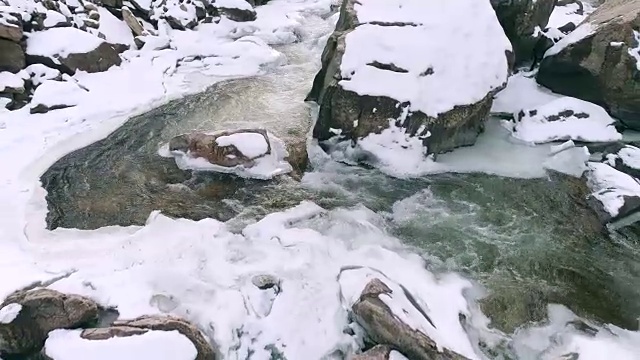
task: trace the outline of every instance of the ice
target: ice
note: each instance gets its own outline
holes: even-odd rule
[[[580,178],[587,169],[586,163],[587,163],[590,157],[589,150],[585,147],[573,147],[553,154],[549,159],[545,161],[544,166],[545,168],[566,174],[575,177]]]
[[[39,105],[44,105],[48,107],[61,105],[70,106],[74,106],[83,102],[87,96],[87,91],[79,86],[74,82],[51,80],[45,80],[35,91],[31,102],[32,106]]]
[[[0,74],[0,92],[2,92],[6,89],[20,89],[24,87],[24,81],[20,75],[16,74],[6,71],[2,71]]]
[[[45,344],[45,354],[53,360],[109,360],[113,359],[126,360],[151,359],[158,360],[194,360],[197,355],[196,347],[183,335],[176,331],[150,331],[143,334],[125,337],[115,337],[104,340],[87,340],[80,337],[81,330],[54,330],[49,335]]]
[[[10,303],[0,309],[0,324],[10,324],[19,314],[22,309],[22,305],[15,303]]]
[[[100,18],[98,31],[105,35],[107,42],[114,44],[122,44],[130,46],[132,48],[135,46],[133,34],[129,27],[122,21],[117,18],[109,11],[102,7],[98,9],[100,16]]]
[[[64,27],[62,28],[52,28],[41,32],[28,33],[26,53],[30,55],[36,55],[49,57],[55,60],[56,56],[66,57],[70,54],[77,53],[87,53],[97,48],[104,41],[98,37],[91,34],[72,27]]]
[[[589,169],[588,178],[589,187],[594,191],[593,196],[602,203],[605,210],[614,218],[618,215],[621,208],[625,203],[625,197],[640,197],[640,185],[636,179],[613,168],[607,164],[603,163],[590,162],[588,165]]]
[[[614,124],[615,120],[609,116],[603,108],[591,103],[571,97],[561,97],[546,104],[534,108],[522,109],[520,113],[513,113],[516,120],[512,130],[513,136],[526,142],[540,143],[563,140],[573,140],[589,142],[602,142],[619,140],[623,137],[615,128]],[[569,112],[570,116],[559,116],[564,112]],[[556,121],[553,117],[560,117]]]
[[[340,67],[342,79],[339,83],[344,89],[356,92],[361,95],[386,96],[401,102],[410,102],[411,111],[420,111],[434,118],[458,105],[472,104],[481,100],[491,91],[503,85],[507,81],[508,67],[505,51],[510,50],[511,46],[496,18],[494,11],[488,2],[471,0],[430,1],[414,0],[395,0],[391,2],[378,0],[368,0],[355,7],[359,21],[365,23],[346,35],[346,48]],[[400,72],[383,70],[371,65],[376,62],[382,64],[392,64],[404,70]],[[375,22],[402,22],[413,22],[417,26],[382,26],[371,24]]]
[[[491,111],[495,113],[506,113],[510,114],[517,113],[523,109],[537,108],[537,107],[548,103],[563,96],[551,92],[551,91],[538,85],[534,77],[529,77],[523,72],[519,72],[509,78],[506,88],[496,95]]]
[[[249,132],[243,132],[215,138],[218,146],[228,146],[233,145],[244,155],[250,159],[258,157],[265,154],[268,151],[269,147],[267,140],[262,134]]]

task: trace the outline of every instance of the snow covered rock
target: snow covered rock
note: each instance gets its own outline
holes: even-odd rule
[[[605,163],[590,162],[587,177],[589,186],[593,192],[588,199],[589,203],[603,223],[608,223],[623,218],[636,212],[640,211],[640,184],[638,180],[631,176],[619,171]]]
[[[640,129],[640,55],[640,0],[609,0],[594,11],[578,28],[549,49],[540,65],[537,82],[557,93],[575,97],[601,105],[615,117],[631,128]]]
[[[92,338],[96,339],[111,334],[118,336],[115,334],[134,334],[133,328],[149,331],[164,332],[177,332],[187,338],[193,345],[198,353],[194,360],[212,360],[216,359],[214,350],[212,346],[199,329],[190,323],[182,319],[171,316],[144,316],[133,320],[115,321],[111,330],[102,330],[98,329],[86,330],[82,333],[82,338]]]
[[[75,106],[82,102],[87,93],[87,91],[72,81],[68,82],[64,81],[46,80],[35,90],[31,102],[30,113],[34,114],[39,113],[45,113],[52,110],[60,109]]]
[[[48,289],[39,289],[30,291],[20,291],[8,297],[0,306],[3,312],[9,306],[16,308],[16,304],[20,306],[20,310],[10,322],[0,322],[0,353],[15,355],[36,352],[43,346],[48,333],[53,330],[75,328],[90,324],[98,319],[98,305],[90,299],[81,296],[64,294]]]
[[[29,64],[40,63],[59,70],[65,73],[72,75],[78,70],[89,72],[99,72],[108,70],[112,66],[121,64],[119,53],[115,46],[94,35],[75,28],[54,28],[43,31],[29,34],[26,53]]]
[[[23,31],[21,21],[16,17],[7,12],[0,10],[0,39],[4,39],[12,41],[16,43],[20,41],[23,35]]]
[[[383,1],[379,0],[343,1],[338,23],[322,54],[322,68],[316,76],[308,100],[316,101],[320,106],[319,115],[313,133],[314,138],[324,141],[339,135],[338,139],[356,143],[371,134],[378,134],[394,125],[403,129],[423,145],[425,154],[445,152],[456,147],[473,144],[489,113],[493,96],[506,82],[509,71],[508,55],[511,47],[489,2],[465,0],[440,1],[406,0]]]
[[[554,8],[556,0],[491,0],[491,3],[506,34],[512,43],[515,56],[515,63],[518,64],[529,61],[532,57],[534,47],[537,41],[535,34],[536,27],[543,29],[547,26],[550,16]]]
[[[25,67],[25,55],[23,50],[21,46],[17,43],[10,40],[0,39],[0,71],[8,71],[14,73],[16,73]]]
[[[55,80],[62,81],[62,74],[58,70],[50,68],[44,65],[40,64],[33,64],[25,68],[25,72],[30,76],[30,80],[33,86],[37,87],[45,81],[48,80]]]
[[[521,110],[514,114],[515,121],[511,127],[513,136],[526,142],[537,143],[572,140],[586,142],[603,142],[620,140],[622,136],[616,129],[614,125],[615,120],[609,116],[605,110],[597,105],[571,97],[562,97],[535,108]]]
[[[252,21],[256,20],[256,13],[251,5],[247,1],[243,0],[213,0],[213,6],[218,10],[219,14],[225,16],[231,20],[239,22]]]
[[[240,176],[269,179],[274,176],[290,172],[293,168],[284,160],[288,154],[283,143],[278,139],[268,134],[264,129],[242,129],[233,131],[224,131],[211,134],[200,133],[186,134],[175,137],[169,142],[168,150],[175,158],[178,166],[183,169],[187,169],[233,173]]]
[[[434,340],[430,338],[424,327],[435,328],[430,318],[410,294],[399,285],[395,284],[394,289],[378,278],[373,278],[365,287],[358,300],[352,307],[356,320],[365,330],[370,338],[379,344],[387,344],[398,350],[409,358],[417,360],[424,360],[467,359],[462,356],[445,348],[440,349]]]
[[[631,145],[619,144],[615,144],[605,150],[604,155],[603,153],[604,162],[616,169],[637,179],[640,179],[640,148]]]

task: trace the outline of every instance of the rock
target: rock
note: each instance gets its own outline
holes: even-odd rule
[[[247,0],[247,1],[252,7],[261,6],[266,4],[270,1],[268,0]]]
[[[92,11],[88,14],[88,18],[93,20],[98,21],[100,20],[100,13],[97,11]]]
[[[381,279],[373,278],[365,287],[361,294],[359,299],[352,307],[353,312],[356,316],[356,320],[365,330],[370,338],[378,344],[386,344],[399,351],[410,359],[417,360],[448,360],[452,359],[461,360],[466,358],[445,348],[442,352],[438,351],[436,343],[421,331],[415,329],[401,321],[388,305],[380,299],[380,295],[388,296],[393,301],[394,297],[401,297],[405,294],[395,294]],[[431,322],[422,309],[416,308],[412,312],[424,315],[426,321]]]
[[[121,0],[103,0],[101,1],[103,6],[113,8],[121,8],[123,5],[123,1]],[[92,10],[90,9],[89,9],[87,10]]]
[[[536,27],[543,29],[546,27],[550,16],[554,8],[556,0],[491,0],[491,3],[506,34],[512,43],[515,55],[515,65],[530,61],[537,38],[534,34]]]
[[[216,356],[213,348],[198,328],[184,320],[176,317],[168,316],[144,316],[133,320],[117,321],[112,325],[115,327],[126,327],[121,329],[113,330],[113,334],[126,334],[131,332],[130,328],[134,328],[158,331],[177,331],[191,341],[197,350],[198,354],[195,360],[214,360]],[[90,336],[104,336],[104,331]]]
[[[631,176],[636,179],[640,179],[640,148],[631,145],[627,145],[618,143],[610,146],[603,152],[603,161],[615,169]]]
[[[227,8],[222,7],[218,7],[219,14],[224,16],[231,20],[238,22],[245,22],[252,21],[256,20],[256,12],[252,9]]]
[[[292,174],[294,178],[300,179],[303,175],[307,168],[309,164],[309,160],[307,150],[306,138],[296,142],[289,142],[286,147],[289,155],[284,159],[292,166],[293,170]]]
[[[356,355],[351,358],[351,360],[389,360],[390,355],[392,350],[389,346],[385,345],[377,345],[372,348],[361,354]]]
[[[147,35],[147,33],[140,22],[133,14],[130,9],[126,7],[121,8],[123,19],[129,27],[134,35],[135,36],[142,36]]]
[[[89,28],[98,29],[100,25],[98,21],[88,18],[84,18],[83,21],[84,25]]]
[[[640,129],[640,0],[609,0],[593,12],[578,28],[548,51],[541,63],[537,78],[537,82],[557,93],[579,98],[600,105],[630,128]]]
[[[252,278],[252,282],[258,289],[263,290],[275,288],[278,293],[280,292],[280,280],[274,276],[265,274],[257,275]]]
[[[100,328],[86,329],[81,332],[81,337],[88,340],[104,340],[109,339],[115,337],[125,337],[143,334],[148,332],[150,330],[136,327],[122,326],[111,326],[113,327]]]
[[[25,67],[25,55],[22,47],[18,44],[12,41],[4,39],[0,39],[0,71],[8,71],[14,73],[18,72]]]
[[[245,167],[252,167],[255,159],[271,153],[271,146],[266,131],[259,129],[244,129],[233,131],[225,131],[212,135],[198,133],[181,135],[173,138],[168,145],[171,152],[178,152],[186,154],[193,158],[205,158],[210,164],[226,167],[233,167],[241,165]],[[237,144],[219,145],[218,142],[219,138],[232,136],[233,135],[247,135],[252,136],[252,141],[259,141],[261,136],[264,140],[264,145],[259,153],[244,154],[237,146]]]
[[[53,290],[45,289],[39,289],[31,291],[19,291],[5,299],[0,308],[4,308],[12,304],[18,304],[22,308],[14,319],[8,323],[0,323],[0,352],[13,355],[22,354],[28,354],[37,351],[43,346],[49,332],[55,329],[70,329],[90,325],[98,319],[98,306],[93,300],[80,296],[63,294]]]
[[[589,169],[587,173],[588,184],[593,193],[586,200],[604,224],[613,222],[640,211],[640,184],[637,179],[618,170],[605,163],[590,162],[588,165]]]
[[[312,136],[322,142],[339,135],[340,141],[350,141],[356,145],[369,135],[383,133],[386,129],[419,142],[427,154],[435,154],[448,151],[460,146],[471,145],[482,130],[496,92],[504,86],[509,72],[510,45],[489,3],[477,2],[465,7],[438,2],[398,2],[404,6],[413,8],[409,11],[395,13],[380,2],[347,0],[343,4],[335,31],[328,40],[322,56],[322,68],[317,75],[307,100],[316,101],[320,106],[319,115]],[[446,22],[435,21],[432,14],[445,10],[439,6],[456,6],[450,10],[461,18]],[[462,52],[453,51],[444,56],[441,49],[435,49],[435,43],[420,40],[433,37],[438,38],[438,44],[454,43]],[[467,88],[475,95],[450,92],[446,95],[435,93],[445,88]],[[476,43],[492,44],[465,55]],[[468,22],[463,18],[474,18],[475,25],[466,30]],[[362,20],[358,18],[358,9],[365,9]],[[425,61],[413,61],[418,52]],[[476,26],[480,26],[484,31],[475,32]],[[471,58],[483,59],[475,63]],[[354,8],[356,2],[362,6]],[[491,78],[483,76],[492,73]],[[464,34],[474,34],[471,38]]]
[[[121,60],[118,51],[123,49],[106,42],[98,37],[74,28],[53,28],[45,31],[32,34],[27,43],[27,63],[32,64],[40,63],[49,67],[57,69],[64,73],[72,75],[78,70],[86,71],[91,73],[105,71],[114,66],[121,65]],[[65,49],[62,53],[51,53],[50,49],[42,46],[43,42],[56,41],[61,45],[56,48]]]
[[[20,20],[16,17],[8,13],[0,12],[0,39],[10,40],[17,43],[22,39],[23,33],[22,25]]]

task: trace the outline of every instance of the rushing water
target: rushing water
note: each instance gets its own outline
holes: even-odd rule
[[[240,225],[267,213],[287,208],[307,199],[327,208],[364,206],[378,214],[384,228],[423,255],[433,269],[461,272],[480,282],[489,290],[481,305],[494,326],[508,333],[529,322],[544,320],[548,303],[561,303],[583,317],[636,330],[640,311],[640,246],[633,232],[609,235],[602,231],[596,219],[584,202],[585,186],[580,180],[556,175],[542,179],[515,179],[479,174],[468,175],[442,174],[411,180],[393,179],[371,169],[356,168],[329,162],[317,162],[301,183],[285,177],[268,182],[242,179],[230,175],[183,172],[171,160],[157,156],[158,147],[174,136],[192,130],[213,130],[261,125],[283,138],[304,138],[311,121],[309,109],[303,100],[318,66],[322,37],[331,27],[319,17],[301,42],[278,49],[287,55],[288,64],[277,68],[264,76],[218,84],[204,92],[175,101],[132,119],[104,140],[74,152],[58,161],[42,177],[49,206],[48,227],[94,229],[109,225],[143,224],[152,210],[160,210],[167,215],[195,219],[212,217]]]

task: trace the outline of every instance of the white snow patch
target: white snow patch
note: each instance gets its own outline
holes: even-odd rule
[[[537,108],[537,107],[548,103],[554,100],[563,97],[537,84],[535,77],[527,77],[524,72],[519,72],[509,78],[506,88],[497,94],[494,100],[491,111],[497,113],[517,113],[523,109]]]
[[[66,81],[46,80],[36,89],[33,95],[31,103],[31,107],[38,105],[44,105],[48,107],[59,105],[75,106],[83,102],[87,97],[87,91],[79,86],[73,81]]]
[[[0,309],[0,324],[10,324],[19,314],[22,309],[22,305],[15,303],[11,303],[7,305]]]
[[[56,26],[59,24],[68,22],[67,18],[62,14],[56,11],[51,10],[47,10],[45,14],[45,18],[43,24],[45,28],[51,28]]]
[[[634,169],[640,169],[640,148],[634,147],[636,146],[627,145],[615,154],[608,154],[605,162],[612,166],[615,166],[616,159],[620,159],[624,165]]]
[[[639,71],[640,71],[640,31],[633,30],[634,38],[634,39],[636,43],[636,47],[635,48],[631,48],[631,46],[628,50],[629,54],[636,60],[636,66]]]
[[[577,26],[590,14],[596,9],[586,1],[582,1],[583,7],[583,14],[578,14],[579,4],[573,3],[563,6],[556,6],[553,11],[549,19],[547,26],[553,28],[557,28],[562,26],[570,22],[572,22]]]
[[[126,360],[151,359],[164,360],[194,360],[197,355],[197,350],[191,341],[177,331],[150,331],[143,334],[125,337],[115,337],[104,340],[89,340],[81,338],[81,330],[53,330],[49,335],[45,344],[45,354],[54,360],[75,360],[79,359],[96,360],[109,360],[113,359]]]
[[[71,54],[76,53],[86,53],[92,51],[102,44],[103,40],[91,34],[72,27],[66,27],[62,28],[53,28],[43,31],[28,34],[26,54],[50,57],[55,61],[56,57],[66,57]]]
[[[6,89],[19,89],[24,87],[24,81],[20,75],[16,74],[6,71],[2,71],[0,74],[0,92],[2,92]]]
[[[109,11],[102,7],[98,9],[100,16],[100,18],[98,31],[105,35],[106,41],[113,44],[121,44],[128,45],[133,48],[135,46],[133,34],[131,30],[125,22],[118,19]]]
[[[214,1],[213,5],[219,8],[237,9],[244,10],[252,10],[253,8],[247,1],[243,0],[214,0]]]
[[[262,134],[250,132],[242,132],[216,138],[216,142],[218,146],[227,146],[234,145],[242,154],[251,159],[264,155],[268,151],[269,145]]]
[[[594,191],[593,196],[602,203],[605,210],[613,217],[618,216],[620,208],[625,204],[624,196],[636,197],[640,197],[640,185],[636,179],[615,169],[607,164],[603,163],[590,162],[588,165],[589,169],[588,178],[588,183],[591,189]]]
[[[551,56],[557,54],[567,47],[595,33],[597,28],[593,23],[586,22],[577,27],[574,31],[565,36],[546,51],[544,57]]]
[[[34,86],[38,86],[42,83],[47,80],[51,80],[59,76],[60,76],[60,72],[56,69],[50,68],[42,64],[33,64],[28,66],[25,70],[29,75]]]
[[[346,48],[340,67],[342,79],[339,83],[344,89],[356,92],[361,95],[386,96],[401,102],[410,102],[412,111],[420,111],[434,118],[456,106],[477,103],[489,92],[505,83],[508,76],[508,66],[505,51],[510,50],[511,46],[496,18],[494,11],[488,2],[471,0],[428,1],[416,0],[396,0],[390,1],[368,0],[355,7],[360,22],[367,22],[346,35]],[[375,62],[394,65],[407,71],[406,73],[384,70],[368,65]],[[383,22],[412,22],[418,26],[381,26],[369,24],[374,21]]]
[[[542,143],[556,141],[574,140],[588,142],[611,141],[620,140],[622,136],[613,125],[615,120],[609,116],[603,108],[594,104],[571,97],[561,97],[537,108],[522,109],[523,116],[519,120],[520,112],[514,113],[516,120],[512,130],[513,136],[526,142],[537,143]],[[549,118],[553,116],[557,116],[564,111],[572,111],[573,115],[566,117],[562,116],[557,121]],[[589,117],[583,117],[582,113]]]

